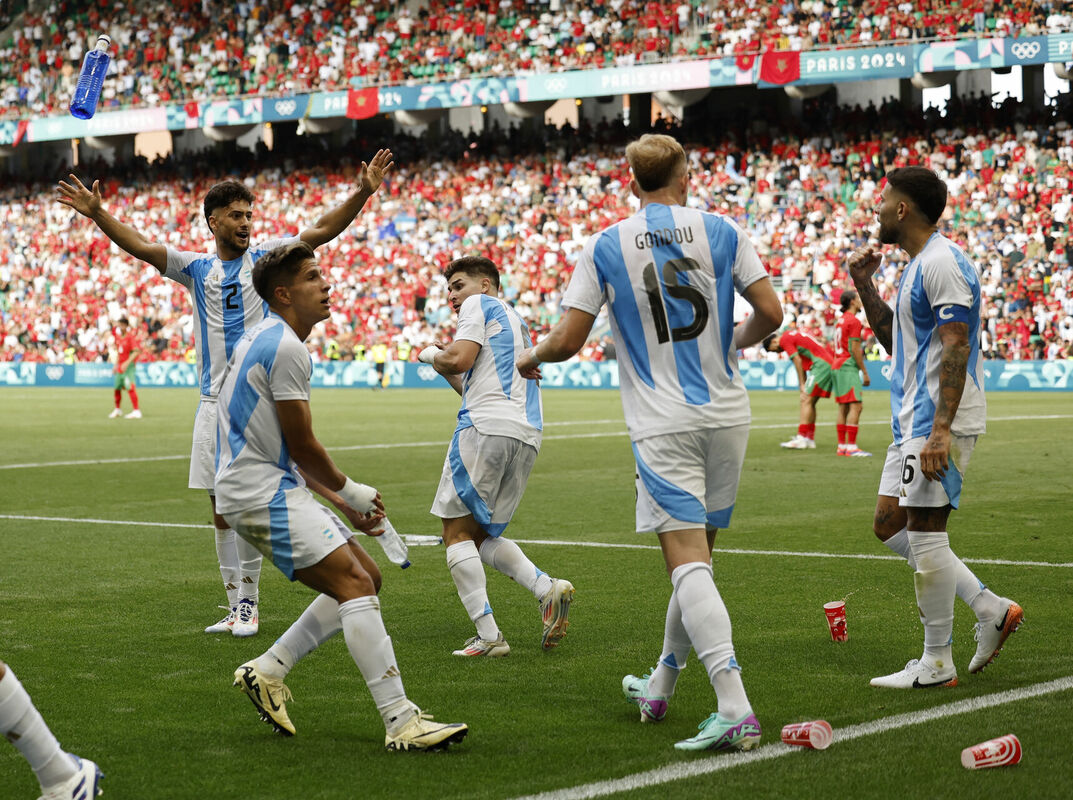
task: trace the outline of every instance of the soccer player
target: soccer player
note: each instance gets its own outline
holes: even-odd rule
[[[850,457],[870,457],[871,453],[860,449],[857,444],[859,421],[863,406],[863,387],[871,384],[862,348],[862,336],[863,326],[856,314],[863,308],[857,293],[849,289],[841,294],[840,302],[842,313],[838,323],[835,353],[837,357],[848,356],[835,379],[843,382],[836,394],[837,412],[838,455]]]
[[[977,269],[961,249],[937,230],[947,200],[947,186],[932,170],[922,167],[892,169],[878,200],[879,243],[898,245],[911,259],[901,274],[893,311],[881,298],[872,277],[882,262],[880,250],[870,243],[851,254],[847,265],[876,338],[892,356],[891,397],[893,442],[888,449],[880,482],[874,520],[876,536],[913,566],[916,598],[924,628],[924,653],[897,672],[872,679],[873,687],[919,688],[957,685],[957,672],[952,659],[953,602],[956,592],[976,612],[976,649],[967,671],[977,673],[989,664],[1024,618],[1019,604],[991,593],[951,550],[947,530],[948,514],[959,506],[963,477],[978,436],[985,432],[986,408],[983,367],[979,346],[981,289]]]
[[[500,278],[496,264],[485,257],[473,256],[453,260],[445,269],[449,303],[458,315],[455,340],[442,349],[437,343],[422,349],[418,359],[433,366],[463,398],[458,421],[445,461],[431,513],[441,518],[448,567],[462,603],[477,631],[454,655],[468,657],[507,656],[511,650],[496,622],[488,600],[484,564],[493,567],[528,589],[539,602],[543,624],[542,647],[550,650],[565,636],[574,588],[570,581],[551,578],[528,559],[516,543],[502,535],[519,504],[541,443],[542,407],[538,382],[521,378],[514,369],[515,360],[532,342],[528,327],[510,304],[499,298]]]
[[[800,409],[798,432],[794,437],[779,446],[789,449],[815,449],[816,404],[819,399],[829,397],[834,384],[833,375],[846,359],[837,357],[824,341],[804,331],[795,329],[786,331],[780,336],[772,335],[764,339],[764,347],[771,352],[785,352],[790,356],[798,377]]]
[[[306,484],[333,500],[358,528],[370,534],[383,524],[383,504],[375,489],[355,482],[341,473],[313,433],[309,403],[312,362],[304,343],[314,325],[328,317],[330,286],[320,271],[311,244],[297,240],[272,251],[258,261],[251,276],[256,290],[271,312],[247,332],[236,345],[220,391],[216,485],[217,508],[243,539],[265,554],[291,580],[297,580],[319,593],[304,613],[266,653],[235,670],[235,682],[277,732],[292,735],[296,732],[285,707],[291,693],[282,680],[297,661],[340,631],[384,721],[387,749],[437,749],[465,738],[467,725],[436,723],[407,698],[377,597],[381,577],[374,563],[337,516],[314,499]]]
[[[101,794],[100,781],[104,777],[96,763],[62,751],[58,742],[17,677],[5,663],[0,660],[0,736],[11,742],[27,760],[37,777],[43,794],[39,800],[88,800]]]
[[[129,254],[154,266],[161,274],[187,287],[192,297],[197,365],[201,395],[194,426],[188,487],[207,490],[213,511],[217,555],[227,600],[225,617],[204,630],[208,633],[229,633],[239,637],[257,634],[259,624],[258,591],[262,555],[239,539],[216,511],[213,490],[217,404],[216,400],[226,364],[243,332],[263,319],[268,308],[252,287],[251,274],[256,259],[277,245],[302,240],[315,248],[334,239],[347,228],[382,183],[393,162],[390,150],[380,149],[369,163],[362,162],[357,189],[339,206],[322,215],[313,226],[292,237],[251,245],[254,195],[241,183],[229,180],[212,186],[204,198],[204,214],[215,241],[215,253],[184,252],[146,239],[140,232],[113,217],[103,206],[98,180],[89,191],[73,173],[69,182],[58,182],[58,200],[92,220],[108,238]]]
[[[732,642],[730,617],[714,583],[711,556],[716,530],[729,526],[745,452],[750,420],[748,397],[737,366],[737,350],[759,342],[782,323],[782,307],[751,242],[730,218],[687,207],[689,176],[685,151],[672,136],[646,134],[625,149],[632,173],[630,188],[642,206],[637,213],[588,238],[563,299],[564,316],[546,337],[518,358],[517,367],[525,378],[539,378],[541,362],[566,360],[583,347],[602,305],[606,302],[618,359],[623,406],[637,468],[636,530],[656,531],[673,589],[666,616],[663,650],[656,667],[647,677],[625,676],[623,694],[639,707],[642,721],[661,720],[691,647],[695,649],[715,691],[719,709],[700,724],[698,734],[674,745],[681,750],[749,749],[758,745],[762,731],[745,692]],[[735,290],[753,307],[753,314],[735,329],[733,315]]]
[[[135,382],[136,363],[142,351],[138,335],[131,329],[128,317],[122,317],[119,321],[114,334],[114,338],[117,351],[117,359],[115,368],[114,397],[114,408],[108,418],[117,418],[123,415],[121,409],[121,394],[124,389],[128,392],[133,409],[125,418],[130,419],[142,419],[142,414],[139,405]]]

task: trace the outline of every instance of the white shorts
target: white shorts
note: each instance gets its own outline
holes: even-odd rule
[[[638,532],[653,531],[660,532],[705,527],[718,529],[728,527],[735,502],[749,433],[749,425],[683,432],[650,437],[633,443],[637,472],[636,528]]]
[[[480,434],[473,426],[456,431],[449,447],[435,499],[430,513],[442,519],[452,519],[472,515],[487,534],[496,538],[504,531],[521,501],[529,476],[538,453],[537,448],[510,437]]]
[[[949,504],[953,508],[958,508],[964,475],[978,436],[952,436],[948,467],[945,476],[940,481],[932,481],[924,478],[919,465],[919,455],[928,437],[919,437],[904,441],[900,446],[893,443],[888,447],[880,482],[878,494],[882,496],[899,497],[899,506],[927,508],[944,507]]]
[[[229,512],[225,518],[235,532],[269,558],[293,582],[295,570],[315,565],[352,537],[353,533],[338,516],[316,500],[306,487],[278,491],[269,506],[240,512]]]
[[[197,409],[194,426],[189,475],[188,487],[192,489],[205,489],[214,494],[215,464],[217,433],[217,398],[202,396]]]

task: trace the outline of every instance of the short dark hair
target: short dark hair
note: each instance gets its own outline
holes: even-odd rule
[[[287,286],[292,284],[302,264],[316,255],[312,246],[301,240],[277,247],[260,257],[255,264],[252,273],[253,286],[260,297],[272,306],[276,287]]]
[[[449,263],[444,271],[444,279],[449,282],[454,274],[460,272],[473,276],[489,278],[498,291],[500,287],[500,277],[498,268],[492,260],[482,256],[466,256],[455,260]]]
[[[852,290],[844,290],[840,299],[841,308],[844,312],[848,309],[851,304],[858,296],[856,292]]]
[[[123,316],[119,318],[119,323],[126,326],[130,326],[129,318],[125,316]]]
[[[946,185],[933,170],[919,166],[909,166],[895,169],[887,173],[886,178],[892,188],[912,200],[932,225],[939,221],[946,206],[948,193]]]
[[[252,204],[254,200],[254,196],[244,184],[234,180],[228,180],[214,185],[209,190],[204,199],[204,213],[207,222],[217,208],[225,208],[235,201],[243,200]]]

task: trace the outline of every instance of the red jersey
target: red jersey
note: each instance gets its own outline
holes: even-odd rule
[[[838,334],[835,351],[837,355],[844,355],[848,358],[852,357],[849,344],[851,339],[856,339],[863,343],[863,325],[857,316],[852,314],[843,313],[838,323]]]
[[[115,342],[118,354],[118,365],[124,364],[129,358],[133,351],[140,349],[140,345],[137,335],[133,329],[128,329],[126,334],[115,333]]]
[[[814,360],[818,359],[830,365],[832,369],[838,369],[846,360],[848,356],[836,356],[823,341],[812,335],[798,330],[785,333],[779,338],[779,345],[781,349],[791,356],[796,355],[800,356],[803,362],[803,367],[806,371],[811,369]]]

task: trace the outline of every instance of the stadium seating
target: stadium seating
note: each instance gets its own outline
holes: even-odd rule
[[[677,131],[683,141],[721,142],[690,147],[694,179],[691,201],[734,217],[752,236],[795,323],[825,332],[832,325],[838,292],[848,286],[841,259],[864,239],[873,223],[872,206],[884,165],[925,164],[938,170],[952,190],[944,230],[961,243],[983,270],[986,355],[999,358],[1066,358],[1073,355],[1073,278],[1068,235],[1073,195],[1073,131],[1065,120],[1069,106],[1032,112],[1011,102],[996,110],[982,98],[950,105],[946,119],[910,113],[891,100],[879,108],[839,108],[808,100],[805,117],[825,116],[827,129],[845,132],[836,139],[773,129],[762,137],[748,135],[748,121],[713,140],[710,131]],[[539,142],[494,130],[480,136],[449,132],[434,144],[399,134],[389,142],[359,143],[370,154],[380,143],[392,146],[399,164],[393,176],[351,228],[319,253],[333,283],[333,318],[315,332],[310,344],[318,359],[363,357],[377,341],[423,344],[453,332],[440,271],[451,258],[478,250],[503,265],[505,294],[539,332],[557,320],[560,291],[588,234],[632,212],[622,144],[637,132],[605,124],[578,134],[546,128]],[[0,360],[60,361],[106,359],[112,321],[126,313],[143,329],[152,358],[188,359],[192,338],[191,306],[185,290],[110,245],[94,226],[54,200],[53,182],[4,189],[0,202],[9,246],[0,250]],[[225,164],[214,151],[149,165],[89,163],[78,170],[84,180],[101,179],[107,208],[151,238],[181,249],[211,250],[213,245],[199,207],[209,185],[229,174],[242,177],[256,194],[254,240],[295,233],[343,198],[353,185],[354,161],[306,143],[291,153],[233,151]],[[901,257],[893,251],[887,256],[882,292],[892,297]],[[602,344],[594,342],[583,357],[603,358]],[[865,131],[889,130],[882,138]]]
[[[0,38],[0,119],[65,113],[85,50],[101,31],[114,38],[115,68],[105,83],[101,108],[150,106],[253,94],[274,95],[416,81],[422,83],[530,71],[550,71],[823,47],[843,47],[887,41],[985,36],[1012,36],[1068,32],[1072,26],[1067,4],[1023,0],[1015,3],[951,3],[941,0],[896,3],[889,0],[702,0],[666,2],[584,0],[575,3],[475,0],[396,3],[329,0],[303,5],[281,0],[214,3],[207,0],[102,4],[88,0],[53,0],[42,11],[20,15]]]

